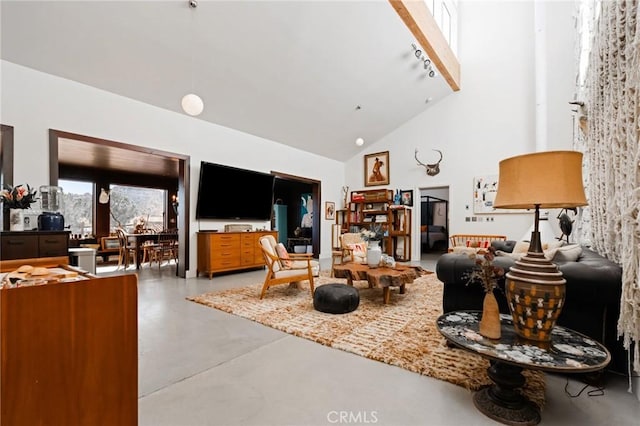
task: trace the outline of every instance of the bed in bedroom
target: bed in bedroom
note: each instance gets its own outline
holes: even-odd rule
[[[440,245],[446,248],[448,243],[448,234],[444,226],[434,225],[422,225],[421,228],[421,241],[422,247],[429,250],[433,249],[436,243],[440,242]]]

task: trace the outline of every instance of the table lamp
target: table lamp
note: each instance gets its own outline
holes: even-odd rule
[[[515,263],[506,276],[505,290],[516,333],[525,339],[546,342],[550,340],[551,331],[562,309],[564,302],[566,281],[558,267],[544,256],[539,231],[539,208],[572,208],[586,205],[582,176],[582,153],[575,151],[546,151],[516,156],[500,161],[498,189],[494,204],[494,208],[513,209],[535,209],[534,226],[527,254]]]

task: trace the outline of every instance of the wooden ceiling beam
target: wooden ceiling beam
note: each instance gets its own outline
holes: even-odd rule
[[[449,45],[424,1],[408,0],[389,0],[389,2],[409,29],[432,62],[445,79],[453,91],[460,91],[460,65],[455,55]]]

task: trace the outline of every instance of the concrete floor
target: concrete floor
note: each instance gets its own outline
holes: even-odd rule
[[[171,425],[323,425],[346,424],[408,425],[491,425],[497,423],[481,414],[473,405],[472,393],[460,387],[305,340],[223,312],[186,300],[189,296],[262,282],[264,270],[216,276],[211,281],[205,277],[184,280],[175,277],[175,266],[146,268],[139,271],[139,424],[152,426]],[[547,403],[542,412],[542,425],[640,425],[640,401],[629,391],[626,378],[610,374],[606,378],[606,387],[602,396],[588,396],[586,392],[596,388],[590,387],[574,399],[565,392],[565,384],[572,395],[578,393],[583,386],[581,382],[561,376],[547,375]],[[421,263],[426,269],[434,270],[438,255],[426,255]],[[328,267],[329,260],[322,262],[323,269]]]

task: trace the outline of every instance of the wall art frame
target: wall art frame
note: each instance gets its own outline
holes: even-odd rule
[[[335,220],[335,212],[336,214],[335,206],[335,202],[332,202],[329,201],[325,202],[325,219],[328,220]]]
[[[408,206],[412,207],[413,205],[413,190],[401,190],[400,193],[400,204],[404,206]]]
[[[369,186],[390,185],[389,169],[389,151],[374,153],[364,155],[364,178],[365,186]]]
[[[477,176],[473,178],[473,210],[474,214],[513,214],[534,213],[533,209],[498,209],[494,207],[494,203],[499,184],[499,175],[495,174],[487,175]]]

